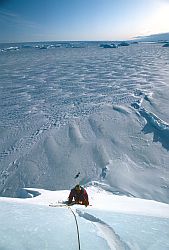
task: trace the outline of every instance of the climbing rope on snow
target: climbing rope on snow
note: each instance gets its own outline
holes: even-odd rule
[[[80,244],[80,236],[78,224],[76,216],[74,212],[71,208],[70,206],[66,206],[68,207],[68,210],[69,208],[72,213],[75,219],[75,220],[77,231],[78,245],[79,250],[81,249]]]
[[[49,204],[50,207],[67,207],[69,210],[70,208],[70,210],[74,217],[76,225],[77,233],[78,246],[78,250],[81,250],[80,241],[80,236],[78,224],[77,220],[76,215],[72,209],[71,208],[71,207],[66,204]]]

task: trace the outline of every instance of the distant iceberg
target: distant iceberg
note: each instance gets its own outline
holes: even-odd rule
[[[35,47],[35,48],[42,49],[48,49],[49,47],[49,45],[38,45],[36,46]]]
[[[22,45],[22,48],[25,49],[29,48],[33,48],[33,46],[29,44],[26,44]]]
[[[138,44],[140,43],[136,41],[132,41],[134,42],[131,42],[131,44]]]
[[[168,42],[166,43],[161,47],[169,47],[169,42]]]
[[[124,41],[120,43],[119,42],[118,46],[129,46],[130,44]]]
[[[111,44],[100,44],[100,47],[103,48],[115,48],[119,47],[115,44],[113,43]]]
[[[17,47],[10,47],[5,50],[13,50],[11,51],[15,50],[19,50],[19,47],[15,46]]]
[[[5,48],[4,48],[0,50],[1,52],[12,51],[18,51],[19,49],[19,47],[17,46],[13,47],[13,46]]]

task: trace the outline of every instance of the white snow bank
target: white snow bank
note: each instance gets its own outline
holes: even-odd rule
[[[169,245],[169,240],[167,236],[167,229],[169,225],[169,205],[154,201],[115,195],[107,190],[112,188],[104,183],[92,182],[86,188],[89,196],[90,206],[86,207],[78,205],[70,207],[75,214],[77,220],[80,237],[80,242],[82,249],[88,250],[95,249],[101,250],[130,249],[137,250],[154,249],[152,250],[166,249]],[[26,188],[24,195],[27,193],[27,197],[33,197],[25,199],[0,197],[0,218],[2,229],[0,232],[0,249],[6,249],[10,250],[17,249],[25,249],[29,248],[33,250],[48,249],[62,249],[66,250],[71,249],[78,249],[77,230],[74,218],[70,209],[65,206],[61,207],[50,207],[49,204],[56,204],[66,200],[69,194],[69,190],[51,191],[47,190]]]
[[[152,216],[169,218],[169,205],[167,204],[151,200],[136,198],[124,196],[115,195],[108,191],[106,191],[103,189],[111,190],[111,187],[105,184],[97,182],[92,182],[86,189],[88,193],[89,197],[89,201],[92,206],[90,206],[90,209],[97,209],[101,210],[133,214],[140,214],[148,216]],[[50,190],[37,189],[26,188],[25,191],[28,195],[26,196],[30,198],[32,193],[40,194],[31,198],[26,199],[16,198],[12,198],[0,197],[0,202],[15,202],[27,204],[47,205],[51,204],[55,204],[59,202],[68,200],[69,190],[49,191]]]

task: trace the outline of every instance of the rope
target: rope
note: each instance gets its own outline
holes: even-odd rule
[[[68,207],[72,213],[75,219],[77,231],[78,245],[79,250],[81,249],[80,244],[80,236],[78,224],[76,216],[74,212],[71,208],[71,207],[68,206]]]

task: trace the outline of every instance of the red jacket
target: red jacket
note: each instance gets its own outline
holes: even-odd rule
[[[68,202],[71,203],[74,197],[75,202],[78,203],[82,203],[84,205],[89,205],[88,196],[87,192],[86,191],[82,186],[81,189],[79,192],[74,188],[72,189],[69,195]]]

